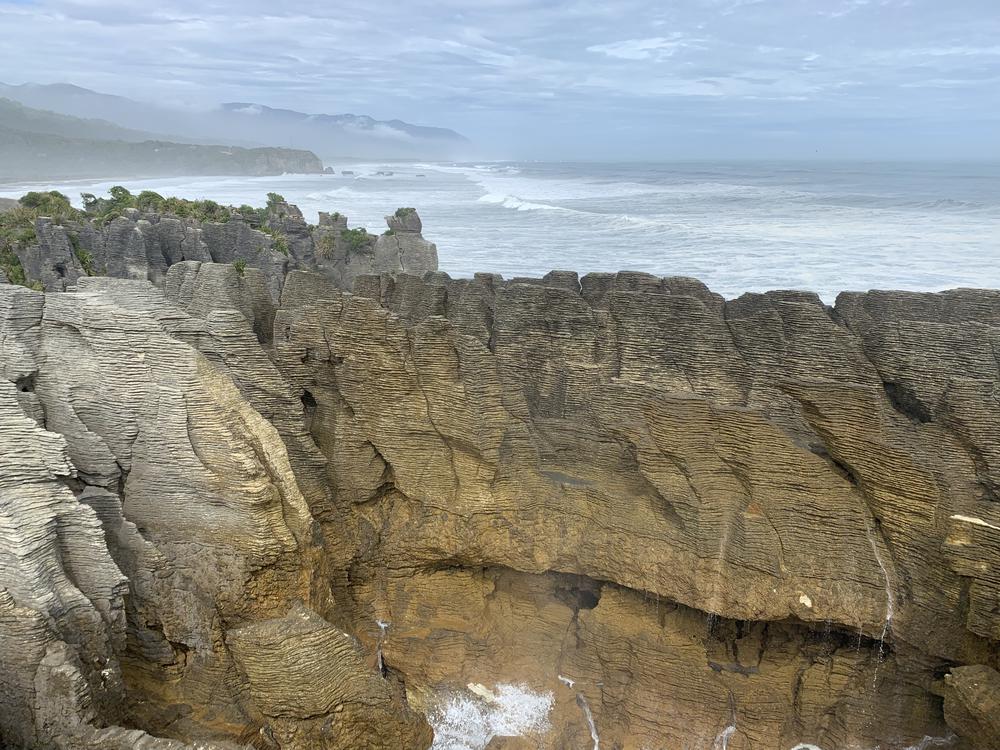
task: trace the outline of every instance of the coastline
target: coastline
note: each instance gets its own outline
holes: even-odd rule
[[[277,191],[299,206],[307,220],[315,225],[321,212],[340,212],[375,234],[384,230],[383,216],[401,205],[418,207],[431,230],[429,237],[441,248],[440,267],[454,277],[469,277],[474,271],[540,277],[553,268],[573,268],[582,273],[631,269],[659,276],[678,275],[698,277],[727,298],[778,288],[812,289],[831,305],[841,289],[899,289],[934,292],[950,288],[1000,286],[1000,266],[992,262],[1000,229],[1000,167],[934,166],[931,171],[919,164],[852,165],[836,169],[816,163],[801,163],[793,170],[775,172],[767,165],[651,165],[637,171],[634,165],[498,164],[454,164],[363,161],[331,164],[338,174],[271,178],[182,178],[124,182],[136,192],[145,189],[192,199],[210,199],[229,204],[261,204],[267,192]],[[78,207],[80,191],[102,195],[118,180],[45,186],[64,190]]]

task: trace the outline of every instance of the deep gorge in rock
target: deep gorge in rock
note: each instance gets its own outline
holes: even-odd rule
[[[34,217],[33,231],[11,247],[27,284],[0,283],[0,745],[18,748],[436,748],[821,749],[1000,748],[1000,291],[842,293],[832,307],[807,292],[778,291],[726,300],[691,278],[556,271],[541,279],[445,276],[412,208],[388,217],[389,232],[376,238],[325,213],[315,227],[276,195],[266,213],[211,221],[130,207],[100,223],[88,216]]]

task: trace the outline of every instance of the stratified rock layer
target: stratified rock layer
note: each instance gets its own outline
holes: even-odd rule
[[[632,747],[699,740],[708,745],[732,721],[731,747],[771,747],[808,741],[824,747],[902,747],[948,732],[932,684],[952,663],[995,663],[996,649],[985,610],[997,560],[991,529],[1000,519],[988,492],[988,457],[997,444],[994,404],[997,293],[968,291],[934,295],[844,295],[833,310],[808,293],[778,292],[725,301],[690,279],[554,274],[544,281],[504,283],[486,275],[473,280],[361,279],[353,296],[339,295],[278,311],[275,326],[279,367],[316,402],[311,431],[330,462],[330,480],[360,543],[351,590],[366,618],[393,621],[385,657],[411,683],[521,681],[560,692],[559,673],[570,676],[587,696],[604,741]],[[560,711],[565,747],[581,746],[589,734],[573,701]],[[916,413],[901,389],[917,391],[926,413]],[[903,345],[885,333],[908,330],[912,339]],[[923,360],[934,379],[918,386]]]
[[[66,218],[60,223],[42,216],[33,223],[33,240],[15,242],[10,250],[23,268],[26,278],[48,291],[65,291],[82,278],[100,276],[151,281],[162,289],[170,268],[184,262],[238,264],[241,274],[250,269],[259,274],[253,285],[266,289],[275,304],[279,298],[286,274],[294,270],[311,270],[325,275],[334,285],[349,291],[358,275],[392,273],[421,274],[438,270],[436,246],[421,236],[422,222],[414,210],[385,217],[390,229],[382,236],[369,235],[364,229],[349,229],[345,215],[321,213],[318,226],[307,224],[298,208],[282,200],[271,200],[263,218],[246,216],[234,208],[224,222],[203,221],[129,207],[107,222]]]
[[[555,697],[545,737],[494,740],[491,746],[592,747],[684,747],[768,750],[810,743],[825,749],[994,748],[1000,613],[999,292],[843,294],[831,309],[810,293],[776,292],[726,301],[692,279],[554,272],[541,280],[364,274],[342,258],[336,275],[284,269],[276,290],[266,267],[225,265],[215,255],[164,264],[160,290],[146,281],[79,277],[72,293],[43,295],[9,284],[0,288],[0,739],[16,747],[173,746],[174,741],[290,748],[427,748],[432,732],[420,715],[444,692],[514,682]],[[373,246],[373,257],[420,231],[419,219],[402,212]],[[350,243],[342,218],[326,216],[317,230],[331,235]],[[172,228],[160,234],[163,248],[185,242]]]
[[[298,747],[349,748],[371,722],[426,747],[431,733],[424,720],[407,711],[396,694],[342,643],[337,651],[268,658],[238,648],[257,624],[302,611],[321,633],[333,605],[319,531],[303,492],[315,491],[315,483],[297,481],[294,468],[310,463],[291,432],[282,440],[280,417],[269,423],[255,407],[292,399],[242,315],[236,310],[211,311],[204,320],[186,315],[146,282],[94,279],[79,293],[47,296],[7,284],[0,292],[0,336],[4,378],[0,406],[3,465],[0,621],[4,630],[0,698],[7,705],[0,737],[10,744],[79,746],[93,727],[121,723],[178,739],[259,742],[305,731],[261,710],[273,686],[252,682],[253,669],[280,669],[286,680],[306,686],[320,656],[337,687],[338,704],[319,707],[307,718],[326,737]],[[227,371],[228,356],[246,363],[237,382]]]

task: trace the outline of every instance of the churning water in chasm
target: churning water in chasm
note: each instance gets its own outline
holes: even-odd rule
[[[481,685],[472,684],[465,690],[444,695],[439,704],[427,714],[436,736],[431,750],[481,750],[496,736],[527,736],[544,734],[549,728],[549,714],[555,701],[552,692],[535,692],[523,685],[499,684],[492,691]]]
[[[482,685],[471,684],[464,690],[448,692],[441,697],[439,703],[428,712],[428,718],[435,732],[435,738],[431,750],[483,750],[494,737],[543,737],[551,728],[548,717],[554,705],[554,695],[550,692],[533,691],[525,685],[499,684],[492,690]],[[592,746],[582,750],[600,750],[600,740],[594,718],[586,698],[582,692],[576,692],[576,700],[589,729]],[[928,750],[950,747],[958,738],[954,735],[938,737],[927,736],[904,750]],[[706,745],[703,750],[727,750],[737,727],[734,721],[720,731],[710,746]],[[840,748],[828,748],[809,743],[798,743],[787,750],[843,750]],[[557,679],[569,689],[575,689],[576,682],[560,674]],[[676,747],[649,747],[647,750],[682,750]],[[702,750],[697,745],[685,746],[683,750]],[[877,746],[866,750],[882,750]]]

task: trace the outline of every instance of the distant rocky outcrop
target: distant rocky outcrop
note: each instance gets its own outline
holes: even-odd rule
[[[87,211],[74,211],[60,194],[31,194],[5,219],[0,217],[0,266],[8,276],[48,291],[63,291],[87,276],[146,279],[161,287],[167,283],[168,269],[183,262],[232,264],[227,275],[242,287],[264,290],[272,308],[278,304],[286,275],[293,270],[315,270],[325,275],[337,288],[350,289],[358,275],[401,272],[416,274],[437,270],[436,246],[422,238],[420,218],[413,209],[402,209],[386,219],[391,229],[379,238],[362,229],[349,229],[345,215],[321,213],[318,226],[307,225],[299,209],[273,193],[264,209],[226,207],[207,201],[183,201],[146,193],[134,196],[122,188],[113,188],[111,198],[88,197]],[[194,289],[192,273],[198,268],[187,264],[177,283]],[[269,321],[262,330],[270,333]]]
[[[258,176],[291,173],[320,173],[324,169],[321,160],[311,151],[280,148],[243,148],[231,146],[215,146],[153,141],[137,142],[88,140],[9,129],[0,125],[0,179],[57,179],[131,174],[149,177],[157,176],[204,175],[239,175]]]
[[[843,293],[832,308],[807,292],[779,291],[726,300],[695,280],[627,272],[505,280],[489,273],[458,280],[431,269],[403,274],[408,257],[431,259],[415,211],[388,216],[389,234],[351,237],[345,217],[325,213],[314,228],[279,196],[226,221],[209,220],[226,207],[185,205],[181,218],[119,194],[91,206],[87,251],[121,278],[80,273],[47,295],[18,284],[0,284],[0,746],[427,750],[439,696],[462,694],[481,747],[592,748],[694,747],[721,750],[996,748],[1000,691],[1000,405],[1000,291]],[[479,712],[508,682],[547,697],[545,725],[526,737]],[[41,225],[22,272],[57,250],[78,259],[66,218]],[[394,256],[392,273],[362,273]]]

